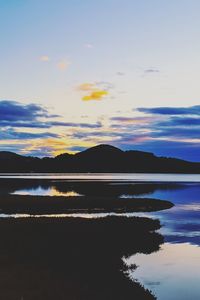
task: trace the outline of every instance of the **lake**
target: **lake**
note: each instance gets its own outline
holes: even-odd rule
[[[145,213],[137,213],[115,214],[111,212],[107,213],[89,214],[56,214],[46,215],[46,217],[53,216],[60,217],[105,218],[112,215],[123,216],[130,218],[136,216],[143,217],[147,217],[160,220],[162,226],[159,232],[164,238],[164,242],[158,251],[147,254],[141,253],[122,257],[124,263],[128,268],[127,274],[131,280],[140,282],[146,288],[150,290],[160,300],[200,300],[200,287],[199,283],[200,271],[200,175],[174,174],[47,174],[0,174],[0,193],[1,197],[6,194],[17,195],[52,196],[63,196],[80,197],[89,195],[114,196],[122,198],[153,198],[171,201],[176,205],[173,208],[161,211]],[[26,214],[13,214],[13,217],[30,217]],[[0,214],[1,217],[12,217],[10,215]],[[134,264],[138,267],[133,270],[131,266]]]
[[[62,179],[73,180],[84,180],[95,181],[99,180],[104,181],[144,181],[161,182],[159,181],[166,182],[200,182],[200,174],[165,174],[151,173],[147,174],[141,173],[0,173],[0,178],[21,179],[57,179],[64,180]]]

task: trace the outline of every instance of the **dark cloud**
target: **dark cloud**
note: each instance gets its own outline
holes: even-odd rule
[[[137,118],[129,117],[125,117],[121,116],[123,117],[113,117],[109,119],[113,121],[126,122],[133,121],[139,119]]]
[[[200,128],[190,128],[172,127],[160,127],[157,132],[155,129],[155,131],[151,133],[151,137],[168,137],[172,139],[174,138],[191,139],[200,139],[199,132],[200,132]]]
[[[90,139],[94,137],[120,137],[122,134],[119,132],[114,132],[110,131],[108,132],[98,131],[95,131],[91,132],[78,132],[72,133],[71,137],[78,139]]]
[[[102,126],[103,125],[99,122],[91,124],[92,123],[82,123],[66,122],[49,122],[50,126],[51,125],[50,127],[56,126],[71,127],[89,128],[101,128]]]
[[[94,131],[89,133],[87,132],[76,132],[71,135],[72,138],[78,139],[86,141],[93,141],[94,137],[98,137],[99,143],[105,143],[111,144],[115,143],[132,144],[132,146],[135,142],[136,144],[143,143],[144,140],[148,138],[147,133],[135,132],[126,131],[128,132],[123,132],[117,131],[119,132],[105,131],[107,132],[99,131]],[[101,141],[102,138],[102,142]]]
[[[1,121],[0,119],[0,127],[4,127],[21,128],[40,128],[47,129],[52,127],[51,122],[43,122],[37,121],[39,122],[34,121],[30,122],[32,121],[25,122],[21,121]]]
[[[158,125],[161,126],[200,126],[200,118],[196,117],[172,117],[170,118],[169,118],[165,121],[159,122]]]
[[[18,121],[13,122],[7,121],[0,121],[0,127],[6,127],[25,128],[39,128],[48,129],[54,127],[72,127],[91,128],[98,128],[102,127],[102,124],[98,122],[99,123],[92,123],[94,124],[87,123],[83,123],[65,122],[54,121],[40,122],[41,121],[35,122],[24,122]]]
[[[2,140],[26,140],[30,139],[47,138],[58,138],[59,136],[58,134],[46,132],[38,133],[22,132],[18,132],[13,129],[7,129],[5,130],[0,130],[0,135]]]
[[[200,144],[198,143],[193,143],[177,141],[161,140],[147,140],[142,143],[127,143],[126,138],[125,140],[117,141],[111,143],[115,146],[120,148],[124,150],[135,150],[149,152],[153,153],[158,156],[169,157],[173,157],[183,159],[190,161],[200,161]]]
[[[12,122],[21,121],[31,121],[35,120],[40,117],[50,118],[53,117],[58,116],[49,114],[47,110],[43,107],[37,104],[22,104],[18,102],[14,101],[7,100],[3,100],[1,101],[0,102],[0,121],[8,121]]]
[[[2,100],[4,101],[0,101],[0,127],[25,128],[44,128],[48,129],[52,127],[71,127],[94,128],[99,128],[102,126],[100,122],[94,123],[95,124],[85,123],[66,122],[56,121],[50,121],[51,118],[59,117],[60,115],[50,114],[47,109],[37,104],[27,104],[29,105],[19,103],[19,102],[7,100]]]
[[[144,108],[139,108],[137,109],[140,113],[141,112],[149,114],[167,115],[200,115],[200,105],[195,105],[197,106],[185,107],[162,107]]]
[[[77,146],[71,146],[73,147],[69,147],[67,150],[74,152],[80,152],[87,149],[87,147]]]
[[[127,117],[119,116],[117,117],[111,117],[110,119],[111,121],[115,121],[120,122],[118,125],[121,123],[138,124],[142,124],[140,125],[144,124],[149,123],[153,121],[155,121],[155,117],[154,116],[148,117],[150,116],[140,117]]]
[[[133,149],[154,152],[158,155],[178,157],[186,159],[200,161],[200,145],[199,141],[200,123],[200,105],[188,107],[165,107],[137,108],[144,115],[127,117],[120,114],[109,119],[110,123],[109,128],[103,128],[102,122],[97,122],[92,124],[87,122],[82,123],[70,122],[64,122],[57,119],[58,115],[53,115],[45,108],[37,104],[24,104],[14,101],[6,101],[0,101],[0,135],[1,141],[13,140],[14,144],[10,146],[6,144],[1,145],[1,150],[6,149],[23,153],[23,149],[25,149],[24,142],[27,140],[26,146],[32,140],[37,139],[60,138],[59,134],[48,132],[51,128],[61,127],[70,129],[66,132],[66,136],[82,141],[94,141],[96,137],[99,142],[108,143],[126,149]],[[31,150],[34,155],[40,152],[44,154],[52,153],[52,147],[43,145]],[[82,147],[77,144],[69,150],[74,151],[82,151],[86,147]],[[20,128],[26,128],[21,131]],[[26,130],[28,128],[33,130]]]
[[[140,117],[135,118],[133,117],[126,117],[120,116],[109,119],[116,122],[109,127],[118,129],[118,138],[113,140],[116,146],[118,146],[124,149],[134,149],[153,152],[159,155],[164,156],[177,157],[188,160],[195,161],[200,161],[200,145],[199,141],[200,137],[199,135],[200,131],[200,106],[194,106],[190,107],[176,108],[172,107],[142,108],[138,109],[150,115],[142,117],[140,123]],[[134,120],[139,121],[134,124]]]
[[[25,143],[19,143],[21,142],[13,144],[12,143],[12,148],[10,144],[1,144],[0,147],[0,151],[11,151],[16,153],[23,154],[24,144]]]

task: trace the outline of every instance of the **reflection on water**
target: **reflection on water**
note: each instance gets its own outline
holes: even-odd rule
[[[200,299],[200,289],[199,285],[200,271],[199,264],[200,266],[200,251],[199,247],[187,243],[177,244],[172,244],[166,243],[161,246],[161,250],[157,252],[148,255],[142,254],[136,254],[124,260],[127,265],[135,264],[139,266],[134,272],[130,272],[129,275],[134,281],[136,277],[139,282],[141,282],[147,288],[153,291],[159,300],[175,300],[179,299],[183,300],[196,299]]]
[[[138,254],[130,257],[126,262],[130,264],[134,262],[139,267],[133,272],[130,271],[130,277],[135,280],[136,279],[146,287],[153,291],[159,300],[187,300],[191,299],[195,300],[200,299],[200,288],[199,284],[200,272],[200,187],[198,183],[184,184],[181,188],[175,189],[158,189],[143,196],[170,200],[176,205],[169,210],[151,213],[139,214],[141,216],[149,216],[160,219],[163,226],[160,231],[164,235],[166,243],[162,246],[160,251],[149,255]]]
[[[164,235],[167,242],[179,243],[183,243],[188,242],[195,245],[200,245],[200,184],[184,184],[182,188],[171,190],[168,189],[164,190],[156,190],[150,194],[146,194],[145,197],[151,197],[160,199],[164,198],[171,201],[176,205],[172,209],[163,211],[162,212],[148,213],[147,215],[155,218],[159,218],[163,226],[161,231]]]
[[[130,181],[135,182],[139,181],[139,182],[143,181],[160,182],[200,182],[200,174],[172,174],[146,173],[148,174],[142,173],[60,173],[62,174],[56,173],[35,173],[30,175],[30,173],[18,173],[20,174],[14,173],[15,174],[9,173],[0,173],[0,178],[21,179],[47,179],[72,180],[76,180],[101,181],[101,180],[106,181]]]
[[[69,197],[82,196],[82,195],[72,190],[71,190],[64,192],[59,191],[54,187],[53,186],[45,188],[40,186],[39,187],[24,189],[18,190],[10,194],[17,195],[23,195],[40,196],[62,196]]]

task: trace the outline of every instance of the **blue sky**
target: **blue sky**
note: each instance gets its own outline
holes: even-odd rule
[[[167,1],[153,0],[96,0],[76,0],[72,1],[56,0],[14,0],[4,1],[0,0],[0,126],[0,150],[7,150],[28,155],[54,155],[65,152],[74,152],[101,143],[108,143],[126,149],[139,149],[153,152],[158,155],[173,156],[200,162],[200,140],[199,136],[200,122],[200,94],[199,85],[200,61],[199,57],[200,49],[200,1],[172,0]]]

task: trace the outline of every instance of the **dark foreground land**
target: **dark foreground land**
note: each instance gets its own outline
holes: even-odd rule
[[[0,213],[9,214],[17,213],[40,214],[58,214],[83,213],[112,212],[118,213],[135,212],[144,212],[161,210],[170,208],[174,205],[169,201],[145,198],[133,198],[127,199],[115,197],[107,197],[83,196],[73,197],[51,196],[40,196],[18,195],[2,195],[0,198]]]
[[[130,300],[154,299],[153,295],[142,287],[139,283],[133,283],[124,274],[125,267],[123,264],[122,257],[131,255],[138,252],[146,253],[150,253],[158,250],[161,243],[163,243],[163,237],[154,231],[160,228],[160,221],[143,218],[135,218],[110,217],[101,219],[55,218],[0,219],[0,299],[7,300],[47,300],[45,299],[70,300],[109,300],[113,299],[118,300]]]
[[[142,198],[144,193],[150,193],[155,190],[165,188],[171,189],[178,188],[181,186],[165,184],[147,184],[115,183],[114,185],[104,182],[76,182],[44,180],[26,180],[0,179],[0,213],[11,214],[15,213],[38,214],[56,214],[87,213],[110,212],[120,213],[133,212],[142,212],[162,210],[171,208],[174,205],[169,201],[146,198]],[[38,187],[45,189],[53,188],[58,193],[66,193],[72,191],[82,196],[43,196],[19,195],[17,194],[20,189],[31,190],[37,190]],[[128,195],[130,198],[121,198],[122,195]],[[140,198],[135,197],[140,195]]]

